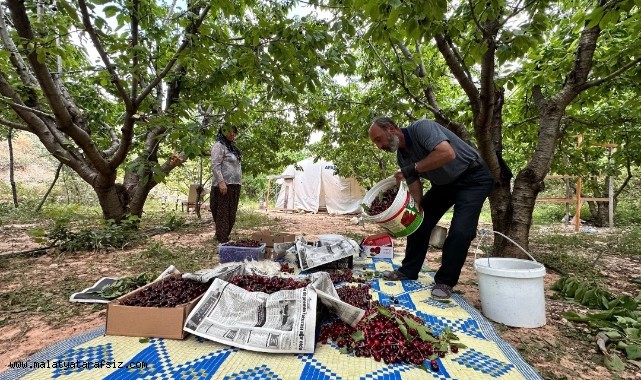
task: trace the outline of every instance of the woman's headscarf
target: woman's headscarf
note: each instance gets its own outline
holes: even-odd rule
[[[237,147],[234,142],[227,139],[226,135],[233,130],[238,128],[231,126],[223,126],[225,127],[220,127],[216,139],[216,141],[220,142],[226,146],[238,159],[240,162],[242,158],[242,153]]]

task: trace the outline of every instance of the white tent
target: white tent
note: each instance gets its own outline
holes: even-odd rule
[[[276,203],[276,208],[294,210],[302,210],[316,213],[325,207],[328,213],[339,214],[347,214],[358,213],[362,211],[360,205],[363,199],[365,192],[354,178],[344,178],[334,174],[335,166],[330,162],[320,160],[314,163],[313,158],[308,158],[296,163],[302,169],[297,171],[293,165],[288,166],[280,176],[271,176],[272,180],[277,178],[281,186]]]

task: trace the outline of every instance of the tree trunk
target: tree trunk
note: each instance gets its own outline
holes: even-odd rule
[[[16,185],[14,178],[14,162],[12,142],[12,136],[13,128],[9,128],[8,134],[7,139],[8,137],[9,163],[9,174],[10,184],[14,206],[17,208],[18,206],[17,192]]]
[[[151,190],[157,183],[153,181],[153,177],[147,168],[150,166],[147,164],[142,175],[132,171],[127,171],[124,178],[123,187],[127,196],[127,212],[141,218],[145,203]],[[142,161],[138,157],[135,161]]]
[[[553,105],[543,109],[540,114],[539,123],[540,127],[538,142],[532,157],[524,169],[519,172],[515,179],[511,199],[512,210],[510,214],[503,223],[510,223],[506,234],[527,251],[529,250],[529,235],[532,222],[532,216],[538,194],[544,187],[543,179],[549,171],[557,142],[562,111]],[[503,242],[503,246],[495,247],[504,256],[526,258],[523,252],[514,244]]]
[[[510,182],[496,182],[493,190],[489,197],[492,222],[492,230],[508,235],[510,231],[509,227],[512,223],[513,207],[510,186]],[[499,235],[494,235],[494,247],[493,254],[497,256],[503,256],[507,241],[506,239]]]
[[[117,223],[121,222],[122,220],[129,211],[129,194],[125,187],[120,184],[113,183],[98,187],[94,186],[94,189],[97,195],[103,214],[103,218],[106,220],[112,220]]]
[[[517,176],[514,183],[514,187],[512,195],[512,202],[511,222],[508,227],[506,235],[510,236],[513,240],[527,251],[528,249],[530,228],[532,223],[532,215],[537,195],[542,190],[542,183],[534,172],[526,166]],[[503,241],[501,246],[497,247],[502,256],[526,258],[523,252],[517,246],[506,241]]]
[[[597,201],[597,202],[588,201],[588,205],[593,222],[596,227],[607,227],[609,224],[609,211],[608,202]],[[595,193],[595,197],[600,197],[602,196],[597,196]]]

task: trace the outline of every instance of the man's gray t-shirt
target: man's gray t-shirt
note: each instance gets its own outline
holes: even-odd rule
[[[426,172],[419,173],[420,177],[428,179],[434,185],[443,185],[451,183],[459,177],[464,171],[478,162],[482,161],[478,152],[448,129],[433,121],[429,120],[418,120],[409,125],[407,128],[401,129],[405,136],[406,148],[402,151],[400,148],[397,152],[397,161],[400,167],[411,165],[424,158],[440,143],[444,141],[448,141],[456,155],[455,159],[436,169]],[[410,184],[416,181],[418,177],[406,178],[406,182]]]

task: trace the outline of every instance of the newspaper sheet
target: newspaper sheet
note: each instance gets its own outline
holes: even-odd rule
[[[262,352],[289,353],[310,353],[314,352],[316,330],[318,301],[320,301],[347,323],[353,326],[363,317],[364,311],[341,301],[327,272],[318,272],[308,275],[291,276],[299,280],[306,279],[310,281],[309,285],[303,288],[292,290],[283,290],[270,294],[259,292],[250,292],[219,278],[215,278],[212,284],[199,302],[188,316],[184,330],[207,339],[245,349]]]
[[[287,353],[310,353],[314,352],[315,340],[317,298],[315,289],[311,286],[293,290],[282,290],[269,295],[261,292],[250,292],[220,279],[215,279],[211,286],[189,316],[184,329],[193,334],[221,343],[245,349],[264,352]]]
[[[297,238],[295,246],[297,255],[299,259],[300,267],[303,271],[310,269],[351,256],[358,256],[360,253],[360,248],[358,243],[351,239],[345,238],[340,235],[324,235],[332,238],[318,240],[318,244],[310,244],[302,237]]]
[[[210,269],[204,269],[197,271],[193,273],[186,273],[182,275],[183,278],[192,280],[204,283],[208,282],[215,278],[219,278],[223,280],[227,281],[234,277],[234,276],[243,274],[245,270],[243,263],[230,263],[228,264],[223,264],[219,265],[214,268]]]
[[[364,315],[365,311],[361,309],[344,302],[337,297],[333,297],[326,293],[317,289],[317,294],[321,302],[326,306],[344,322],[353,327],[355,327]]]

